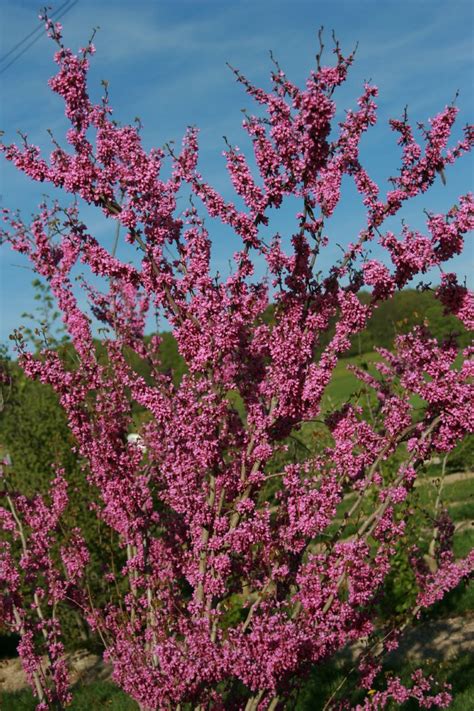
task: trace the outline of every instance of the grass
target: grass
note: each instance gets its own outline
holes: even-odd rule
[[[474,479],[465,479],[445,484],[442,491],[442,500],[445,502],[461,502],[468,505],[471,504],[474,508]],[[427,481],[425,484],[425,481],[419,491],[420,501],[423,503],[433,503],[436,499],[438,487]]]
[[[447,485],[443,491],[443,500],[448,502],[463,501],[465,502],[469,500],[474,504],[474,479],[461,480]]]
[[[376,353],[367,353],[360,356],[342,359],[338,362],[333,372],[332,378],[326,389],[323,397],[322,406],[323,411],[329,410],[339,407],[345,402],[351,399],[359,396],[361,391],[364,386],[353,373],[347,369],[348,364],[366,368],[372,375],[377,376],[377,371],[374,366],[376,362],[380,361],[380,356]],[[239,394],[234,391],[229,391],[227,396],[231,404],[237,411],[242,418],[245,415],[243,403]]]
[[[465,557],[474,547],[474,530],[467,530],[463,531],[454,537],[453,550],[455,557],[458,558]]]
[[[376,376],[378,372],[375,367],[375,363],[380,361],[380,356],[376,353],[367,353],[360,356],[340,360],[334,369],[332,378],[327,388],[323,398],[323,410],[338,407],[360,392],[364,385],[354,374],[347,369],[348,365],[358,366],[363,369],[367,369],[370,374]]]
[[[474,519],[474,501],[471,503],[453,502],[449,508],[450,514],[453,521],[456,522],[470,520]]]
[[[461,480],[444,486],[441,499],[442,504],[446,505],[453,522],[465,522],[474,521],[474,479],[469,480]],[[429,527],[429,517],[434,515],[434,509],[437,496],[437,489],[428,478],[420,480],[420,485],[416,490],[415,498],[419,511],[426,514],[426,526]],[[349,495],[338,505],[336,518],[334,522],[340,524],[345,514],[355,502],[354,496]],[[362,507],[362,511],[369,514],[375,504],[369,501],[365,501]],[[463,531],[463,533],[470,533],[470,531]],[[461,545],[462,550],[466,547]]]
[[[116,686],[112,682],[104,681],[97,681],[86,685],[79,685],[74,689],[72,704],[67,708],[73,711],[95,711],[99,709],[111,709],[111,711],[138,711],[138,705]],[[36,702],[30,690],[24,690],[14,693],[4,693],[1,697],[1,711],[34,711]]]

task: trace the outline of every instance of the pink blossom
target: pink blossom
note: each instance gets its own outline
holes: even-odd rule
[[[460,353],[453,338],[439,344],[423,327],[397,338],[392,349],[381,350],[376,374],[352,367],[363,388],[376,396],[370,419],[359,402],[327,405],[327,389],[336,367],[379,305],[414,278],[460,254],[473,223],[472,196],[466,193],[446,214],[428,214],[424,233],[404,225],[399,234],[383,225],[408,200],[428,190],[443,169],[472,147],[472,129],[452,148],[447,147],[457,110],[448,106],[431,121],[423,146],[415,141],[407,116],[390,122],[402,148],[401,167],[386,197],[361,163],[360,146],[363,135],[376,123],[378,88],[365,84],[356,105],[337,126],[334,89],[344,81],[355,55],[344,56],[336,42],[334,66],[317,67],[299,88],[276,66],[268,92],[253,85],[235,69],[235,77],[258,107],[242,124],[252,143],[254,161],[234,145],[224,152],[236,200],[226,198],[200,174],[197,129],[187,130],[180,151],[144,148],[137,126],[116,124],[106,95],[96,104],[89,96],[87,81],[92,44],[75,53],[63,46],[61,27],[45,17],[47,31],[59,47],[54,59],[59,67],[49,86],[62,98],[69,126],[61,149],[57,143],[47,159],[24,135],[22,144],[0,145],[4,157],[29,177],[70,194],[77,201],[69,208],[42,203],[30,224],[4,208],[1,240],[29,258],[35,271],[47,280],[72,343],[73,366],[51,348],[33,354],[17,334],[18,359],[26,375],[52,387],[68,419],[91,511],[120,547],[120,565],[105,560],[103,585],[113,593],[108,601],[91,600],[87,581],[90,555],[83,531],[70,525],[68,481],[59,467],[51,478],[49,493],[29,498],[11,489],[7,465],[2,473],[0,567],[2,620],[21,636],[19,654],[41,709],[70,701],[60,618],[53,611],[71,604],[104,642],[115,682],[144,708],[162,709],[185,704],[223,710],[231,693],[254,694],[252,708],[267,708],[277,696],[283,700],[306,670],[362,638],[377,639],[380,623],[374,610],[410,518],[410,498],[420,465],[436,451],[449,452],[472,428],[472,349]],[[413,553],[419,608],[436,602],[472,571],[472,556],[457,562],[450,549],[453,528],[445,514],[438,517],[438,571],[429,574]],[[432,682],[416,671],[409,686],[390,676],[384,690],[370,693],[380,667],[367,656],[360,665],[360,687],[370,691],[360,708],[377,708],[414,699],[424,708],[448,706],[449,692],[432,690]],[[364,229],[348,237],[339,260],[326,271],[320,255],[331,245],[325,222],[339,206],[343,177],[352,177],[365,210]],[[80,219],[78,198],[115,226],[125,226],[127,242],[141,255],[131,264],[110,253]],[[168,321],[186,368],[180,382],[162,367],[161,336],[144,337],[149,313]],[[230,275],[214,275],[208,217],[229,226],[236,235]],[[472,322],[472,295],[448,272],[435,292],[446,309],[468,325]],[[286,235],[269,233],[269,216],[288,199],[297,202],[294,228]],[[107,329],[100,357],[93,334],[95,321]],[[182,192],[192,193],[198,204],[179,210]],[[374,238],[379,239],[380,261],[366,254]],[[363,499],[371,501],[372,513],[358,520]],[[93,274],[92,282],[74,277],[82,266]],[[362,303],[357,292],[370,286],[370,298]],[[135,362],[147,364],[146,377],[136,372]],[[299,440],[302,432],[319,441]],[[82,308],[81,288],[90,308]],[[133,431],[141,446],[129,442]],[[258,277],[262,263],[269,275]],[[403,463],[392,464],[402,451]]]

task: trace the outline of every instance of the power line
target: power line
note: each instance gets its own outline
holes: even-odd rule
[[[34,35],[39,33],[43,28],[42,23],[34,29],[2,56],[0,58],[0,64],[2,63],[23,44]],[[51,19],[67,5],[69,4],[70,0],[66,0],[60,7],[51,14]]]
[[[0,69],[0,74],[2,74],[24,54],[43,36],[41,31],[42,27],[40,26],[24,38],[1,59],[0,63],[9,56],[10,56],[12,52],[20,46],[34,34],[38,33],[31,42],[26,45],[19,53],[14,56],[12,60]],[[65,15],[73,6],[77,4],[78,0],[73,0],[73,2],[69,4],[69,0],[55,11],[57,12],[51,14],[51,18],[57,14],[57,17],[53,17],[56,21]],[[65,7],[65,9],[59,15],[60,10]]]
[[[28,50],[32,46],[43,36],[41,30],[41,26],[34,31],[40,33],[28,44],[6,65],[0,69],[0,74],[2,74]],[[58,8],[55,12],[51,14],[51,18],[53,18],[57,21],[62,17],[76,4],[77,4],[78,0],[74,0],[70,5],[68,1]],[[28,38],[24,38],[19,44],[21,45]],[[61,13],[60,11],[66,5],[68,6]],[[35,33],[30,33],[29,37]]]

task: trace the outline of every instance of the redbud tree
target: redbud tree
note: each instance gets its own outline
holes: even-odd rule
[[[402,151],[401,164],[385,196],[359,161],[360,138],[376,123],[376,87],[365,83],[356,108],[335,124],[334,92],[345,80],[355,54],[344,55],[336,41],[332,65],[321,64],[321,51],[303,89],[292,83],[275,62],[271,91],[260,90],[235,69],[235,77],[259,108],[242,122],[253,149],[253,164],[232,144],[224,153],[237,199],[229,203],[198,171],[198,132],[190,127],[179,149],[143,149],[138,127],[114,122],[107,92],[98,104],[89,99],[87,77],[92,42],[75,54],[63,45],[61,27],[45,17],[48,34],[57,44],[57,74],[50,81],[51,89],[63,98],[70,127],[62,144],[55,137],[49,160],[24,135],[22,144],[1,144],[4,157],[32,179],[59,188],[75,198],[68,207],[45,200],[30,223],[6,209],[1,240],[29,258],[36,272],[49,283],[74,349],[73,363],[49,347],[33,354],[17,333],[18,358],[27,376],[53,386],[64,409],[82,466],[85,494],[102,528],[116,536],[122,559],[103,568],[109,599],[98,604],[88,583],[89,552],[83,530],[62,524],[68,508],[68,480],[58,463],[48,494],[27,498],[9,485],[8,465],[2,475],[0,567],[2,620],[20,636],[18,651],[41,710],[67,707],[71,698],[60,611],[72,605],[100,639],[116,683],[144,709],[285,709],[306,672],[362,638],[365,645],[352,679],[361,691],[360,710],[413,699],[424,707],[446,707],[451,697],[418,669],[409,683],[380,674],[383,655],[395,646],[405,623],[381,623],[376,610],[393,557],[412,514],[409,503],[420,466],[436,452],[447,453],[472,429],[472,348],[459,353],[454,337],[438,343],[424,326],[396,339],[392,350],[381,350],[376,374],[354,369],[363,387],[373,392],[371,414],[354,401],[327,412],[321,402],[336,365],[379,304],[432,267],[440,267],[441,281],[435,296],[466,325],[474,323],[473,297],[442,264],[462,251],[464,236],[473,225],[473,196],[463,194],[446,214],[428,213],[424,233],[404,225],[397,236],[383,224],[444,175],[444,169],[472,148],[474,133],[468,126],[459,142],[447,147],[457,108],[447,105],[416,137],[407,116],[389,121]],[[436,541],[436,565],[429,570],[416,548],[409,552],[418,589],[412,617],[439,600],[472,571],[473,555],[456,561],[447,543],[449,526],[443,518]],[[326,273],[315,272],[328,241],[324,224],[338,206],[343,176],[351,176],[366,210],[365,225]],[[123,228],[140,258],[127,264],[98,241],[80,218],[80,205],[86,203]],[[143,337],[148,313],[158,313],[168,321],[188,369],[179,384],[160,367],[160,336]],[[210,267],[212,242],[205,225],[206,214],[233,229],[236,247],[230,276],[215,278]],[[289,251],[270,228],[269,217],[287,201],[298,205]],[[322,444],[297,457],[289,456],[289,437],[308,424],[318,425]],[[81,309],[73,275],[82,264],[103,281],[82,281],[91,311]],[[97,356],[91,315],[102,323],[106,359]],[[134,404],[146,412],[138,437],[128,441]],[[137,375],[125,353],[132,352],[149,365],[150,378]],[[383,262],[369,257],[371,241],[384,251]],[[267,276],[255,277],[255,260],[266,260]],[[336,695],[326,700],[326,708],[351,705]],[[177,210],[177,196],[192,193],[187,209]],[[345,516],[333,526],[341,502],[350,500]],[[367,304],[356,296],[363,287],[371,293]]]

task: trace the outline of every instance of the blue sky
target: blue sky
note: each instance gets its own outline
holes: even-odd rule
[[[329,64],[332,28],[346,53],[359,41],[359,49],[347,83],[337,92],[338,116],[355,105],[365,79],[379,85],[379,117],[377,126],[363,139],[362,158],[371,176],[386,187],[385,180],[399,168],[399,152],[387,119],[400,116],[406,104],[412,122],[425,121],[451,102],[457,89],[460,111],[455,138],[473,115],[473,66],[474,6],[470,0],[333,0],[329,2],[317,0],[236,0],[232,2],[205,0],[109,0],[99,3],[89,0],[79,0],[62,19],[66,43],[74,49],[85,44],[93,27],[99,26],[90,76],[91,96],[101,96],[100,79],[107,79],[115,118],[125,123],[139,115],[147,148],[173,140],[179,143],[187,124],[200,126],[200,170],[209,181],[229,198],[233,197],[221,153],[224,148],[223,135],[246,151],[248,147],[241,127],[241,109],[254,107],[232,76],[225,62],[237,67],[256,84],[267,86],[271,66],[268,51],[272,50],[291,79],[301,85],[314,65],[319,26],[325,26],[325,61]],[[18,128],[27,133],[31,142],[44,147],[47,156],[51,147],[47,127],[60,139],[65,126],[61,101],[48,90],[47,81],[54,71],[52,42],[43,37],[0,75],[1,100],[0,127],[12,141]],[[32,309],[32,274],[25,260],[5,246],[0,249],[0,343],[21,321],[21,313]],[[468,155],[447,171],[447,187],[440,183],[408,206],[402,214],[410,226],[420,229],[424,224],[423,209],[442,212],[450,208],[460,194],[472,188],[473,162]],[[348,244],[363,226],[363,208],[350,180],[343,184],[343,199],[328,228],[333,244],[321,264],[324,269],[339,252],[336,243]],[[1,57],[34,28],[40,3],[30,0],[0,0]],[[1,167],[1,203],[8,208],[19,207],[27,218],[41,200],[46,186],[30,182],[2,160]],[[239,245],[231,233],[217,224],[209,223],[213,239],[215,268],[225,274],[229,258]],[[98,212],[86,211],[89,228],[106,244],[112,245],[113,229]],[[291,236],[295,206],[290,206],[272,221],[272,228],[287,237]],[[448,266],[463,278],[473,276],[473,247]],[[134,255],[121,244],[118,254],[130,260]],[[400,227],[400,216],[389,225],[396,232]],[[0,72],[7,62],[0,63]]]

